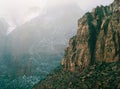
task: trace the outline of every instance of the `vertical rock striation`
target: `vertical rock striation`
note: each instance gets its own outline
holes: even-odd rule
[[[87,67],[87,66],[91,65],[95,62],[97,61],[102,62],[115,62],[120,60],[120,0],[115,0],[111,5],[107,6],[98,6],[97,8],[93,9],[91,13],[89,12],[84,15],[78,22],[78,28],[77,35],[76,35],[70,39],[69,43],[69,47],[65,49],[65,55],[62,61],[62,64],[66,70],[75,71],[81,71]]]
[[[34,86],[33,85],[33,89],[120,89],[120,0],[115,0],[111,5],[107,6],[98,6],[97,8],[93,9],[91,13],[89,12],[84,15],[78,22],[78,30],[76,35],[70,39],[69,44],[69,48],[68,46],[65,50],[65,54],[63,59],[62,62],[63,67],[59,68],[58,68],[48,75],[47,78],[40,82]]]

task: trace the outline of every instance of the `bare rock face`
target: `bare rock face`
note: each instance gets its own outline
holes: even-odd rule
[[[111,5],[107,6],[98,6],[97,8],[93,9],[91,13],[89,12],[84,15],[78,22],[78,28],[77,35],[70,39],[69,43],[69,47],[65,49],[65,55],[63,59],[62,64],[63,65],[65,69],[73,71],[81,71],[87,67],[89,65],[91,65],[97,61],[102,62],[115,62],[120,60],[120,0],[115,0]]]

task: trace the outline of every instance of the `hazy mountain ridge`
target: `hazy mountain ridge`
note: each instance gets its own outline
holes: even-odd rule
[[[77,23],[76,21],[82,14],[82,12],[80,8],[75,5],[74,4],[71,8],[72,5],[62,6],[62,9],[59,5],[58,9],[56,8],[52,8],[48,10],[48,14],[41,16],[39,16],[24,24],[18,27],[11,32],[7,36],[5,32],[5,43],[3,43],[4,47],[0,47],[5,50],[0,50],[2,54],[0,61],[1,65],[0,66],[1,75],[0,76],[0,88],[3,89],[28,89],[30,88],[41,79],[45,77],[52,70],[57,66],[60,65],[60,62],[64,54],[64,50],[63,50],[67,45],[69,38],[73,36],[76,32],[76,27]],[[75,10],[71,10],[72,7]]]
[[[42,16],[44,17],[39,17],[39,16],[32,20],[31,22],[27,22],[27,23],[15,29],[12,33],[8,35],[8,43],[7,47],[9,52],[13,59],[12,58],[13,62],[15,60],[16,62],[20,60],[19,57],[20,59],[23,55],[27,55],[29,56],[28,58],[36,59],[36,61],[45,60],[45,57],[47,57],[48,60],[50,56],[52,57],[54,55],[58,55],[59,62],[61,57],[62,58],[64,51],[62,50],[66,47],[67,41],[75,32],[75,28],[77,24],[76,25],[76,20],[81,13],[83,11],[80,11],[79,7],[73,5],[71,8],[71,5],[67,5],[69,6],[63,6],[63,8],[53,9],[52,8],[49,12],[48,10],[48,15]],[[77,11],[73,10],[71,12],[71,9],[69,9],[74,7],[76,10]],[[63,23],[63,19],[65,20]],[[67,14],[68,14],[69,12],[69,16]],[[67,17],[63,16],[66,15],[66,16]],[[65,12],[67,13],[62,13]],[[47,56],[43,56],[44,55],[45,55]],[[39,57],[34,57],[37,56]],[[64,7],[64,11],[63,9]],[[52,9],[52,13],[51,11]],[[68,30],[65,30],[66,29]]]

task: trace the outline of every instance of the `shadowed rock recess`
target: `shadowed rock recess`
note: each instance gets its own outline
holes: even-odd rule
[[[65,49],[65,53],[64,57],[62,61],[62,67],[60,67],[56,69],[50,74],[49,74],[47,78],[43,80],[39,83],[34,86],[33,89],[120,89],[120,0],[114,0],[114,2],[108,6],[98,6],[90,12],[86,13],[78,22],[78,28],[77,35],[76,35],[70,39],[69,43],[69,47]]]

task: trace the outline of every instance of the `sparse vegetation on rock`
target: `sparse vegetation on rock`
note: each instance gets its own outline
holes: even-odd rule
[[[33,89],[120,89],[120,0],[114,0],[114,1],[111,5],[107,6],[98,6],[97,8],[93,9],[91,13],[89,12],[84,15],[78,22],[78,28],[77,35],[76,35],[70,39],[69,43],[69,47],[65,49],[65,53],[64,57],[62,61],[62,68],[54,70],[47,78],[43,80],[39,83],[34,86]]]

